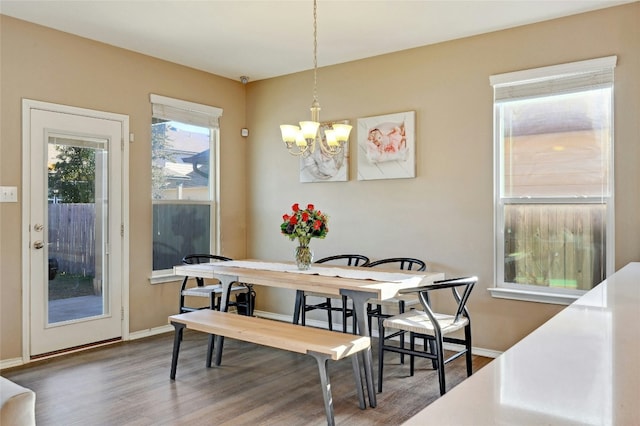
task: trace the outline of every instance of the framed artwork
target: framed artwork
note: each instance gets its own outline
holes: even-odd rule
[[[415,178],[415,111],[405,112],[357,119],[358,151],[357,155],[358,161],[357,180],[395,179],[402,178]]]
[[[308,156],[300,156],[300,182],[304,183],[315,182],[327,182],[348,181],[349,152],[349,144],[347,140],[341,152],[333,156],[326,155],[319,146],[320,139],[326,143],[325,130],[332,129],[333,124],[349,124],[349,120],[341,120],[343,121],[325,122],[320,124],[319,130],[316,142],[316,147],[314,152]]]

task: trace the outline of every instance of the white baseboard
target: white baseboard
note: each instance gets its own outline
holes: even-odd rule
[[[504,352],[500,351],[497,351],[484,348],[482,348],[472,347],[472,354],[473,354],[490,358],[494,359],[500,356]]]
[[[11,358],[13,359],[1,360],[0,361],[0,370],[15,367],[20,366],[24,364],[22,358]]]
[[[153,336],[174,331],[174,327],[169,324],[161,326],[129,333],[129,340],[134,340]]]

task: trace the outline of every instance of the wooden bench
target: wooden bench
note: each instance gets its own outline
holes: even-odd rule
[[[323,393],[327,423],[331,425],[335,425],[330,384],[327,368],[328,360],[339,360],[351,356],[355,382],[360,408],[365,409],[364,393],[358,357],[359,352],[370,348],[370,337],[361,336],[302,326],[260,318],[244,316],[211,310],[200,310],[171,316],[168,321],[175,327],[175,333],[170,378],[175,380],[179,350],[184,328],[209,334],[209,346],[207,356],[207,367],[211,367],[211,357],[213,350],[213,336],[216,335],[313,356],[317,360]]]

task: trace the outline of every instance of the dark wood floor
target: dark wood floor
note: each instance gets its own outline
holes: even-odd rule
[[[223,366],[206,369],[204,365],[206,349],[206,335],[186,330],[180,354],[176,380],[169,379],[173,333],[108,346],[31,363],[27,366],[3,370],[2,375],[36,392],[36,421],[39,426],[56,425],[268,425],[326,425],[316,361],[312,357],[226,339]],[[408,365],[400,365],[398,354],[387,354],[385,358],[384,391],[377,396],[378,407],[359,410],[350,360],[329,363],[336,423],[340,425],[398,425],[439,397],[437,376],[426,359],[417,360],[417,371],[414,377],[408,376]],[[448,390],[466,378],[463,358],[447,365]],[[474,372],[492,359],[474,356]]]

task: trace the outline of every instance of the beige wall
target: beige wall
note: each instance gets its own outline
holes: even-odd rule
[[[221,120],[221,152],[222,248],[226,255],[243,258],[246,254],[245,233],[246,190],[245,139],[240,136],[240,128],[245,126],[245,87],[241,83],[42,27],[0,15],[1,78],[0,185],[17,186],[21,192],[21,99],[25,98],[129,115],[131,132],[135,134],[135,142],[130,145],[130,293],[130,331],[135,332],[166,325],[168,315],[176,312],[178,305],[178,283],[151,285],[148,279],[151,271],[150,134],[151,111],[148,94],[153,93],[220,107],[224,110]],[[0,204],[0,361],[21,356],[22,280],[21,267],[21,233],[21,202]]]
[[[311,242],[317,257],[347,251],[366,253],[369,257],[410,256],[426,259],[432,268],[451,275],[478,274],[481,280],[471,299],[475,346],[503,351],[557,312],[561,306],[492,299],[486,289],[493,286],[492,93],[488,78],[492,74],[610,55],[618,55],[616,74],[616,268],[640,257],[640,224],[635,213],[640,207],[638,185],[640,86],[640,3],[629,5],[500,32],[435,45],[321,69],[319,73],[319,94],[323,120],[349,119],[412,110],[416,111],[417,145],[417,177],[413,179],[356,181],[355,131],[351,139],[350,181],[337,183],[299,184],[297,159],[286,154],[280,141],[278,124],[307,119],[312,93],[312,76],[309,72],[249,83],[246,88],[236,82],[1,16],[0,184],[21,187],[20,101],[26,98],[127,114],[136,140],[130,150],[130,193],[131,239],[130,306],[131,332],[162,326],[176,307],[177,284],[150,285],[151,255],[149,149],[149,92],[222,107],[222,226],[224,255],[291,260],[295,244],[279,234],[280,219],[293,202],[312,203],[330,215],[330,231],[326,239]],[[0,203],[0,361],[21,356],[21,264],[20,203]],[[282,290],[259,289],[258,309],[284,313],[292,312],[293,294]],[[240,138],[239,128],[250,127],[250,138]]]
[[[489,75],[611,55],[618,55],[615,96],[616,230],[616,268],[640,259],[640,224],[637,214],[639,208],[640,112],[640,3],[634,4],[415,49],[320,69],[318,89],[322,120],[350,119],[354,125],[358,117],[416,110],[417,145],[417,175],[416,179],[357,181],[356,134],[351,137],[350,181],[342,183],[298,184],[298,159],[288,155],[280,142],[278,124],[307,119],[312,92],[312,73],[306,72],[249,84],[247,114],[251,132],[248,149],[249,192],[248,233],[249,254],[258,258],[291,259],[295,244],[278,233],[279,220],[293,202],[312,203],[330,215],[330,231],[326,239],[311,242],[317,257],[343,252],[358,252],[377,259],[392,256],[412,256],[427,260],[433,270],[444,271],[449,277],[476,273],[481,279],[472,296],[470,306],[474,327],[474,346],[504,351],[562,308],[554,305],[493,299],[486,290],[493,285],[493,201],[492,96]],[[270,311],[280,309],[292,310],[292,295],[284,291],[260,292],[261,308]],[[326,48],[319,44],[319,58]]]

